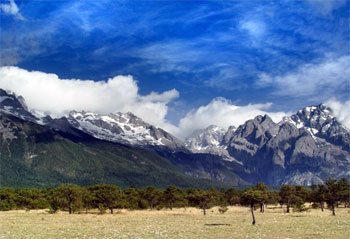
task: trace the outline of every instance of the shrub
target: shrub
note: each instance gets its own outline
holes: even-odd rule
[[[227,210],[228,212],[228,208],[225,206],[220,206],[218,210],[221,214],[224,214]]]
[[[294,210],[298,212],[306,211],[310,209],[309,208],[305,206],[304,202],[301,198],[297,197],[297,199],[293,207]]]
[[[98,207],[99,211],[99,215],[100,213],[101,215],[106,213],[106,206],[105,208],[103,204],[99,204]]]
[[[53,214],[57,212],[58,211],[58,207],[51,207],[50,205],[48,213],[49,212],[51,214]]]
[[[16,205],[15,204],[13,201],[0,201],[0,211],[8,211],[14,209]]]
[[[156,211],[157,209],[158,211],[162,209],[163,209],[164,206],[163,205],[159,205],[156,207]]]

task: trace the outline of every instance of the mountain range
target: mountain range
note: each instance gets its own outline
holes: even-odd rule
[[[258,116],[237,127],[233,126],[225,129],[212,125],[205,129],[195,131],[184,142],[162,129],[149,124],[130,112],[126,113],[117,112],[106,115],[82,111],[71,111],[66,117],[56,118],[28,109],[22,97],[0,89],[0,131],[1,143],[0,186],[52,186],[65,181],[85,185],[103,182],[117,184],[121,186],[141,186],[154,185],[162,187],[171,184],[186,187],[220,187],[253,184],[260,181],[270,185],[279,185],[287,183],[308,185],[320,183],[329,177],[350,177],[350,131],[336,120],[331,109],[322,104],[305,108],[277,123],[273,122],[268,115]]]
[[[231,127],[224,133],[220,130],[213,131],[213,126],[195,134],[186,140],[187,146],[192,146],[194,152],[203,152],[221,155],[228,155],[228,159],[235,160],[242,164],[247,172],[249,172],[249,179],[244,177],[245,180],[252,183],[258,181],[262,181],[268,184],[283,184],[287,183],[308,185],[322,183],[326,177],[350,177],[350,135],[349,130],[339,123],[332,113],[331,109],[322,104],[317,106],[306,107],[290,117],[285,117],[280,123],[274,123],[268,115],[258,116],[253,119],[247,121],[242,125],[237,128]]]

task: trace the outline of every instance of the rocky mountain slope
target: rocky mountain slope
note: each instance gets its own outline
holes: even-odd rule
[[[153,146],[164,147],[175,151],[186,150],[185,144],[169,133],[159,128],[153,126],[143,121],[143,120],[129,112],[127,113],[111,113],[108,115],[101,115],[89,112],[82,112],[72,111],[69,115],[68,120],[74,127],[83,131],[97,138],[109,141],[132,145],[143,146]]]
[[[201,130],[197,130],[192,133],[192,136],[185,141],[186,145],[195,151],[201,152],[213,147],[218,146],[220,145],[223,138],[226,132],[225,129],[219,127],[214,125],[211,125],[206,128]]]
[[[221,160],[211,155],[193,154],[185,148],[184,144],[168,133],[161,129],[151,126],[130,113],[124,114],[118,113],[105,116],[83,112],[71,112],[69,116],[56,119],[33,112],[28,111],[23,99],[5,91],[0,91],[1,95],[0,110],[0,186],[43,186],[50,186],[65,182],[70,182],[82,185],[101,183],[113,183],[122,186],[136,186],[141,187],[151,185],[162,187],[172,184],[184,187],[219,187],[246,184],[233,172],[229,172],[226,167],[221,164]]]
[[[28,109],[22,97],[0,90],[0,108],[1,166],[7,163],[6,167],[12,167],[11,162],[17,162],[14,167],[20,168],[27,162],[37,162],[26,169],[31,179],[36,177],[29,173],[32,166],[45,162],[52,162],[52,157],[59,161],[71,157],[73,165],[76,165],[75,159],[83,160],[83,156],[88,158],[93,165],[108,161],[104,157],[122,161],[112,169],[118,172],[115,176],[120,179],[119,172],[129,172],[124,175],[131,182],[137,183],[140,178],[133,180],[129,179],[134,171],[152,177],[154,173],[159,181],[168,182],[168,179],[159,179],[159,177],[167,177],[165,172],[171,168],[177,174],[194,179],[205,179],[223,183],[225,185],[242,185],[248,183],[253,184],[260,181],[270,185],[278,185],[286,183],[308,185],[321,182],[328,177],[350,177],[350,131],[339,123],[333,115],[332,110],[324,105],[305,107],[292,116],[286,117],[280,122],[275,124],[269,116],[258,116],[237,127],[231,126],[226,130],[213,126],[197,131],[184,143],[164,130],[150,125],[131,113],[114,113],[103,115],[90,112],[81,112],[73,111],[64,118],[52,118]],[[143,171],[142,160],[135,162],[138,166],[133,165],[131,160],[134,150],[154,158],[149,163],[151,168],[150,173]],[[44,178],[48,178],[50,174],[57,175],[49,168],[51,164],[45,163],[48,168],[36,172],[40,179],[40,172],[47,172]],[[8,180],[15,176],[5,177],[7,170],[2,170],[2,177]],[[79,173],[92,169],[76,167]],[[158,161],[164,166],[167,161],[166,169],[158,167]],[[112,147],[113,155],[106,154]],[[39,154],[52,150],[50,154]],[[70,181],[67,176],[60,179]],[[19,173],[16,178],[20,180]]]
[[[197,130],[193,132],[191,137],[190,137],[185,140],[185,144],[192,152],[197,153],[204,153],[216,155],[221,156],[225,160],[230,161],[234,161],[235,159],[231,157],[225,147],[222,147],[222,142],[224,137],[226,133],[226,130],[214,125],[213,125],[201,130]],[[232,126],[231,130],[235,130],[235,126]]]
[[[22,96],[16,96],[16,94],[8,92],[2,89],[0,89],[0,109],[4,111],[12,114],[24,120],[25,120],[38,123],[40,119],[34,115],[34,114],[29,111],[24,99]]]
[[[148,150],[132,147],[97,139],[82,131],[76,130],[74,135],[64,132],[54,130],[45,125],[40,125],[17,117],[1,110],[0,115],[0,187],[6,186],[17,187],[44,187],[55,186],[61,183],[73,183],[81,185],[89,185],[101,183],[115,184],[124,187],[130,186],[141,187],[152,185],[163,188],[172,184],[182,187],[193,187],[206,188],[224,186],[219,181],[190,177],[168,160]]]
[[[129,112],[127,113],[111,113],[107,115],[101,115],[96,113],[81,111],[83,112],[71,111],[67,117],[57,118],[52,118],[36,111],[29,111],[24,99],[20,96],[10,93],[0,89],[0,109],[1,109],[18,117],[25,120],[43,125],[46,125],[54,129],[69,133],[74,133],[74,129],[80,130],[96,138],[104,140],[128,145],[149,147],[151,146],[162,147],[174,151],[186,151],[187,149],[183,142],[178,139],[174,136],[160,128],[155,127],[143,121],[143,120]]]
[[[216,142],[212,145],[205,144],[208,153],[217,154],[220,150],[227,151],[228,155],[240,162],[249,174],[247,178],[243,177],[246,181],[251,182],[262,181],[271,185],[277,185],[286,183],[310,185],[314,183],[322,183],[325,178],[332,177],[350,177],[350,131],[338,122],[334,116],[331,109],[322,104],[317,106],[306,107],[290,117],[286,117],[276,125],[269,116],[258,116],[235,129],[231,127],[225,134],[219,144]],[[188,146],[197,145],[191,148],[193,152],[204,146],[197,136],[196,134],[185,142],[191,142]],[[202,133],[201,138],[210,137],[211,132]]]

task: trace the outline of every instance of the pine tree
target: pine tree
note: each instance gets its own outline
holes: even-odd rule
[[[325,196],[325,200],[330,208],[332,212],[332,215],[335,216],[335,205],[340,199],[340,193],[339,195],[340,189],[340,185],[335,179],[331,178],[329,178],[325,183],[326,191]]]
[[[110,211],[112,215],[114,211],[114,208],[116,208],[120,207],[120,201],[121,203],[122,196],[120,188],[114,185],[102,184],[98,184],[100,185],[95,185],[91,187],[90,188],[90,192],[91,191],[94,198],[94,204],[96,205],[103,210],[103,208],[108,208]]]
[[[254,205],[261,202],[263,199],[264,198],[263,191],[254,189],[255,188],[252,188],[245,191],[244,192],[242,198],[242,202],[249,205],[251,209],[252,219],[252,225],[256,225],[256,221],[254,213]]]
[[[257,183],[255,187],[254,188],[254,189],[262,192],[262,195],[260,203],[259,201],[260,208],[260,212],[264,212],[264,208],[265,204],[268,199],[268,188],[264,183],[260,182],[258,183]]]
[[[281,202],[287,206],[287,211],[285,212],[289,213],[290,212],[290,208],[292,204],[296,201],[296,191],[294,186],[286,184],[288,185],[283,185],[280,190],[279,194],[281,198]]]
[[[63,209],[68,208],[69,212],[69,214],[72,214],[73,210],[77,209],[75,208],[80,208],[82,204],[82,195],[80,187],[74,184],[61,184],[60,186],[56,188],[54,195],[54,200],[58,203],[59,207]]]

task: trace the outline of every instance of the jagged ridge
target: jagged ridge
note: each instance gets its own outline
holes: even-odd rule
[[[66,134],[78,141],[86,137],[83,133],[91,137],[121,144],[146,148],[166,157],[174,164],[182,168],[187,174],[195,176],[216,179],[230,183],[229,180],[254,183],[260,181],[274,185],[286,183],[304,184],[320,183],[329,176],[336,178],[350,176],[350,131],[339,123],[333,115],[332,110],[324,105],[305,107],[292,116],[286,117],[279,123],[274,123],[269,116],[259,116],[247,121],[236,129],[233,125],[226,131],[216,126],[210,126],[205,129],[194,132],[193,136],[186,140],[186,145],[175,137],[163,130],[150,125],[131,113],[112,113],[108,115],[102,115],[90,112],[83,112],[72,111],[68,116],[53,120],[50,116],[44,116],[34,111],[29,111],[22,97],[0,90],[0,108],[2,112],[6,112],[27,121],[47,126],[61,134]],[[15,139],[16,135],[12,129],[2,125],[0,132],[3,138],[3,142]],[[242,179],[238,179],[235,175],[239,175]],[[191,148],[192,154],[186,147]]]
[[[333,114],[331,109],[322,104],[322,105],[306,107],[300,110],[295,114],[285,118],[277,124],[273,122],[271,118],[266,115],[257,117],[247,121],[236,129],[232,127],[224,134],[220,143],[215,143],[213,146],[206,144],[206,151],[216,155],[220,150],[228,152],[229,156],[239,161],[252,174],[244,180],[252,182],[261,180],[269,184],[279,184],[288,183],[309,185],[313,183],[321,183],[326,177],[346,177],[350,175],[350,134],[349,130],[339,123]],[[197,149],[202,147],[201,143],[196,134],[185,142],[192,142],[186,146],[196,145],[192,148],[193,152],[197,152]],[[211,132],[201,131],[201,138],[209,137]]]

